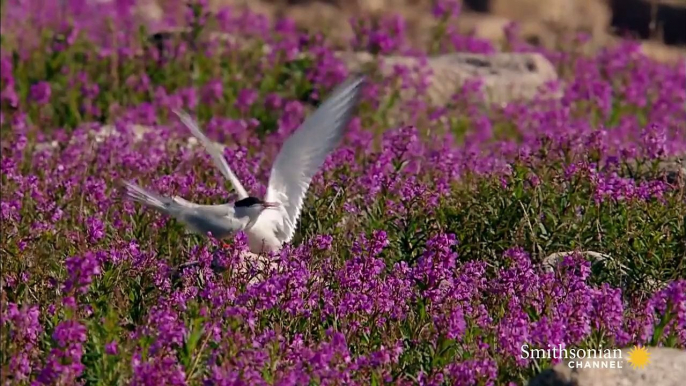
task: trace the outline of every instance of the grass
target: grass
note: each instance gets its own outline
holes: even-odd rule
[[[627,347],[635,344],[681,348],[686,345],[686,201],[683,171],[663,168],[686,151],[684,68],[656,63],[635,54],[629,42],[587,58],[569,51],[543,53],[566,75],[562,101],[524,101],[486,108],[461,90],[448,108],[416,105],[423,93],[410,101],[396,98],[401,79],[387,79],[370,70],[367,90],[344,143],[333,153],[311,185],[294,240],[272,258],[279,269],[239,271],[245,240],[241,234],[225,249],[209,238],[188,235],[180,224],[121,199],[116,180],[135,180],[149,189],[201,203],[231,202],[233,193],[202,148],[188,146],[188,133],[169,111],[181,107],[195,114],[209,138],[226,145],[226,160],[250,192],[263,195],[271,164],[283,142],[347,73],[323,40],[285,27],[266,26],[253,14],[236,14],[221,22],[197,5],[190,8],[188,37],[172,41],[162,57],[144,29],[133,26],[136,38],[122,47],[107,47],[97,29],[83,20],[79,34],[47,27],[35,45],[15,45],[3,34],[2,59],[2,220],[0,230],[2,261],[2,338],[0,344],[1,379],[8,384],[229,384],[523,384],[556,361],[520,358],[522,344],[540,348],[562,343],[575,348]],[[377,23],[372,46],[382,54],[402,52],[407,40],[401,27]],[[221,26],[227,33],[252,35],[251,44],[234,50],[210,40],[208,31]],[[595,251],[609,256],[603,261],[588,260],[574,253],[548,272],[542,263],[549,254],[566,251]],[[442,24],[438,47],[447,52],[471,38],[455,36]],[[112,124],[116,133],[95,142],[92,132]],[[415,112],[392,126],[389,111]],[[144,125],[147,134],[137,141],[131,126]],[[176,270],[180,263],[198,259],[199,266]],[[535,50],[512,41],[509,46]],[[215,261],[227,269],[211,270]]]

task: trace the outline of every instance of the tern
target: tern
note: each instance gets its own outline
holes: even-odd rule
[[[238,199],[233,203],[217,205],[202,205],[190,202],[178,196],[166,197],[148,191],[136,184],[128,181],[123,182],[127,198],[174,218],[185,226],[191,232],[202,235],[210,234],[217,239],[225,239],[240,231],[246,232],[250,252],[257,254],[278,251],[293,238],[305,197],[312,179],[321,167],[328,156],[341,142],[358,104],[365,79],[364,75],[354,75],[336,87],[331,94],[313,114],[309,116],[284,143],[272,166],[266,196],[262,199],[249,195],[229,166],[219,148],[202,133],[196,122],[184,111],[172,110],[205,148],[224,177],[230,181],[237,193]]]

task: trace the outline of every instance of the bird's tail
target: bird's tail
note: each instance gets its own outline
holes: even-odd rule
[[[200,206],[199,205],[184,199],[184,198],[177,196],[172,197],[172,199],[174,202],[182,206],[190,208],[196,207]]]
[[[140,203],[157,210],[166,214],[174,215],[178,210],[182,208],[182,205],[169,198],[164,197],[150,192],[131,182],[126,181],[122,181],[125,197],[132,200]]]

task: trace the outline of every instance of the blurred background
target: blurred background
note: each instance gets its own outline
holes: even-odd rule
[[[462,0],[457,26],[461,33],[474,35],[497,43],[505,39],[504,28],[514,21],[519,25],[518,34],[532,44],[554,48],[563,36],[578,32],[589,33],[591,47],[602,47],[615,41],[619,37],[633,37],[641,40],[644,52],[657,60],[675,60],[686,56],[686,0]],[[217,10],[226,5],[258,11],[270,18],[291,17],[300,28],[316,31],[325,31],[336,40],[347,41],[353,34],[349,19],[360,14],[398,15],[404,18],[415,44],[423,45],[432,39],[428,32],[437,21],[431,11],[444,0],[207,0],[211,10]],[[165,11],[178,0],[138,0],[141,16],[156,21],[165,18]],[[98,0],[104,2],[113,0]]]

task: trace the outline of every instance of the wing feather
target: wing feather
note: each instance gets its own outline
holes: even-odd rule
[[[213,160],[216,166],[228,181],[229,180],[238,194],[239,200],[248,197],[248,194],[240,181],[227,164],[222,152],[219,151],[217,146],[204,135],[199,128],[197,122],[184,111],[174,109],[173,111],[179,118],[182,122],[202,144]]]
[[[190,230],[201,235],[205,235],[210,231],[216,238],[225,238],[245,228],[249,222],[249,218],[245,217],[237,218],[232,204],[214,205],[202,205],[190,202],[178,196],[166,197],[149,191],[132,182],[123,181],[126,197],[143,204],[158,211],[175,218],[182,223]]]
[[[271,171],[268,188],[265,201],[281,203],[281,210],[265,210],[260,217],[266,216],[263,220],[276,223],[276,233],[283,242],[289,242],[292,238],[301,213],[303,202],[312,179],[321,167],[329,154],[340,144],[350,121],[358,104],[365,77],[356,74],[335,88],[327,100],[286,140],[277,156]]]

